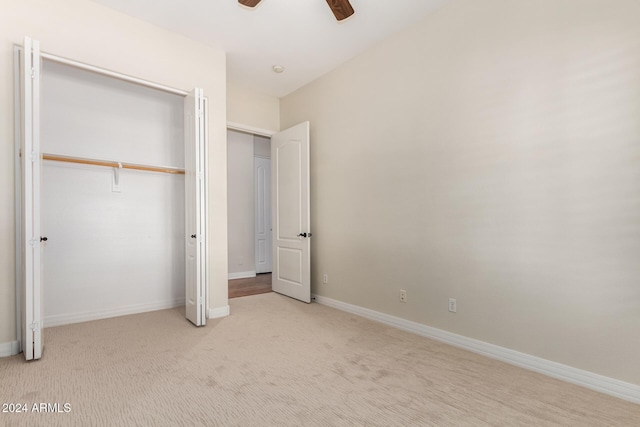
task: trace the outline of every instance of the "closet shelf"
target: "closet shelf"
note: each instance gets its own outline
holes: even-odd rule
[[[183,174],[185,173],[184,169],[177,168],[173,167],[144,165],[138,164],[118,162],[105,160],[93,159],[68,156],[53,154],[43,153],[42,159],[45,160],[74,163],[103,166],[117,168],[132,169],[146,171],[176,174]]]

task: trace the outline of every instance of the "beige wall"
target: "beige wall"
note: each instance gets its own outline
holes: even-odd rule
[[[227,116],[228,122],[242,125],[249,128],[266,131],[277,132],[280,128],[279,98],[253,91],[231,81],[227,83]]]
[[[229,274],[255,272],[255,252],[254,248],[255,234],[254,181],[254,135],[232,131],[228,131],[227,167],[228,185],[228,270]]]
[[[209,132],[210,200],[210,304],[211,308],[225,307],[227,302],[226,145],[226,77],[224,53],[85,0],[63,0],[54,2],[43,0],[0,0],[0,288],[0,344],[15,340],[14,195],[13,79],[13,44],[21,44],[25,35],[40,40],[43,51],[186,90],[199,86],[203,88],[210,101]]]
[[[419,24],[391,38],[325,76],[281,100],[281,129],[306,120],[311,120],[312,220],[312,292],[635,384],[640,384],[640,118],[640,4],[635,0],[453,1]],[[447,312],[447,298],[457,298],[458,313]],[[407,289],[408,303],[399,303],[399,289]],[[321,274],[328,273],[331,282],[322,285]]]

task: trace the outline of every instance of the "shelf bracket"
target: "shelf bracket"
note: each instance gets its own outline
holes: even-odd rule
[[[119,192],[121,191],[120,186],[120,171],[123,167],[122,163],[118,161],[118,166],[113,168],[113,175],[112,188],[112,192]]]

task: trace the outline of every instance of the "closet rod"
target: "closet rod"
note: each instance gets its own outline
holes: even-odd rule
[[[118,162],[92,159],[57,155],[44,153],[42,156],[43,160],[47,160],[63,162],[75,163],[119,168],[132,169],[146,171],[167,173],[174,174],[185,174],[184,170],[179,168],[159,166],[153,166]]]
[[[166,92],[182,96],[188,95],[188,92],[182,90],[152,82],[135,77],[120,73],[105,69],[62,57],[43,52],[40,52],[40,56],[45,59],[52,61],[99,74],[140,85],[156,89]]]

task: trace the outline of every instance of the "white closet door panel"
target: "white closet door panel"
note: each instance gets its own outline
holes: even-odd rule
[[[207,232],[206,223],[207,219],[206,154],[207,127],[206,108],[202,89],[196,88],[184,100],[185,156],[185,221],[186,243],[185,256],[186,280],[185,298],[186,318],[197,326],[201,326],[206,324],[207,242]]]
[[[40,117],[40,67],[39,42],[25,37],[21,60],[21,148],[23,220],[22,243],[23,274],[22,295],[22,328],[21,345],[26,360],[39,359],[42,355],[43,344],[42,327],[42,305],[41,258],[42,242],[40,218],[40,199],[41,165],[39,117]]]

